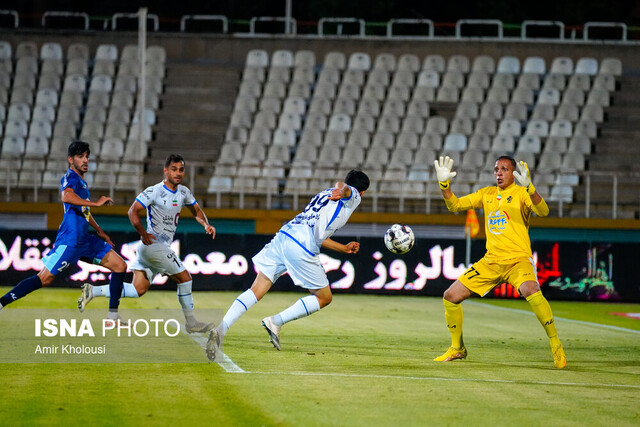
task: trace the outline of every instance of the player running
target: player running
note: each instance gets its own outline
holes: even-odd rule
[[[346,176],[345,181],[336,183],[335,187],[320,192],[312,199],[303,212],[281,228],[275,236],[252,260],[259,272],[250,289],[238,296],[225,315],[221,324],[211,331],[206,348],[207,357],[211,360],[220,360],[220,348],[224,337],[229,329],[243,314],[263,297],[282,274],[288,272],[294,284],[308,290],[312,295],[304,297],[282,312],[262,320],[262,325],[269,335],[270,341],[276,349],[280,350],[280,330],[285,323],[310,315],[331,303],[332,295],[326,274],[320,262],[319,255],[321,247],[352,255],[359,251],[359,242],[351,242],[345,245],[335,241],[330,238],[335,232],[346,224],[351,215],[360,204],[362,196],[369,186],[369,177],[361,171],[351,170]]]
[[[561,369],[566,366],[567,360],[561,343],[558,337],[550,305],[542,294],[537,279],[528,232],[530,216],[533,211],[539,216],[547,216],[549,212],[547,204],[532,184],[527,164],[522,161],[517,164],[511,156],[501,156],[495,161],[494,174],[497,185],[483,188],[474,193],[458,198],[453,193],[450,188],[450,181],[457,173],[452,171],[453,160],[447,156],[434,162],[437,177],[448,211],[455,212],[483,208],[485,213],[486,245],[487,251],[484,257],[475,263],[452,284],[444,293],[445,320],[452,338],[452,346],[434,361],[449,361],[466,358],[467,354],[462,335],[463,314],[461,303],[473,294],[484,296],[498,284],[507,282],[513,285],[528,302],[549,337],[555,367]],[[519,185],[514,185],[514,178]]]
[[[206,216],[195,199],[188,187],[181,185],[185,172],[184,160],[180,155],[171,154],[165,161],[164,172],[165,178],[162,182],[147,188],[138,195],[128,211],[130,221],[135,229],[142,236],[137,248],[137,259],[130,267],[134,272],[133,283],[124,283],[122,297],[136,298],[148,292],[155,274],[162,274],[170,277],[177,282],[177,296],[185,317],[187,332],[205,332],[213,328],[214,324],[199,321],[195,318],[192,291],[192,277],[170,246],[175,234],[181,209],[184,205],[190,210],[197,222],[203,226],[206,233],[215,238],[215,228],[209,224]],[[85,283],[82,288],[82,293],[78,301],[78,309],[82,312],[92,299],[99,296],[111,297],[111,289],[106,286],[93,286]],[[145,209],[147,213],[147,229],[144,228],[139,216]]]
[[[49,286],[57,275],[79,260],[100,265],[112,271],[109,285],[104,285],[114,297],[110,297],[108,319],[120,321],[124,325],[118,314],[118,308],[127,264],[113,249],[114,245],[110,238],[99,226],[91,214],[90,208],[114,203],[110,197],[102,196],[95,202],[91,202],[88,186],[84,180],[89,164],[90,148],[88,143],[76,140],[68,146],[68,158],[69,168],[61,180],[60,192],[64,208],[64,215],[52,250],[43,259],[44,267],[38,274],[23,280],[0,299],[0,309],[10,303],[44,286]],[[96,230],[97,235],[89,234],[88,225]]]

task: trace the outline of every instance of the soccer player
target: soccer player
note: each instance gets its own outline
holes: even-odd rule
[[[49,286],[57,275],[79,260],[100,265],[112,271],[110,283],[107,287],[114,297],[110,298],[108,319],[117,320],[124,324],[117,313],[127,264],[113,249],[114,245],[110,238],[99,226],[91,214],[90,208],[114,203],[110,197],[102,196],[95,202],[90,201],[90,193],[84,178],[89,166],[90,148],[86,142],[76,141],[68,146],[68,158],[69,168],[61,180],[60,192],[64,208],[64,215],[52,251],[43,258],[44,268],[37,274],[22,281],[0,299],[0,308],[44,286]],[[89,225],[96,230],[97,235],[89,234],[88,229]]]
[[[555,367],[561,369],[566,366],[566,357],[561,343],[558,337],[550,305],[541,292],[537,279],[528,232],[530,218],[532,211],[539,216],[546,216],[550,212],[547,204],[532,184],[527,164],[521,161],[517,164],[513,157],[501,156],[495,161],[494,172],[496,186],[482,188],[476,192],[459,198],[455,196],[450,187],[450,180],[457,172],[452,172],[453,160],[447,156],[434,162],[437,178],[448,210],[454,212],[483,208],[485,213],[486,245],[487,251],[484,257],[475,263],[452,284],[444,293],[445,320],[452,339],[452,346],[434,361],[449,361],[466,358],[467,354],[462,335],[463,314],[461,303],[473,294],[484,296],[498,284],[506,282],[512,284],[529,303],[549,338]]]
[[[336,242],[330,238],[337,230],[344,226],[361,201],[362,196],[369,186],[369,178],[363,171],[352,170],[347,174],[344,182],[337,182],[334,188],[326,189],[313,197],[303,212],[282,227],[272,240],[252,259],[258,273],[250,289],[239,295],[226,313],[221,324],[211,331],[206,349],[209,360],[216,360],[224,337],[228,330],[243,314],[263,297],[282,274],[288,272],[295,285],[309,290],[311,295],[302,298],[290,307],[275,315],[262,319],[262,325],[269,335],[270,341],[276,349],[280,350],[280,330],[285,323],[310,315],[331,303],[332,295],[326,274],[320,262],[319,255],[321,247],[348,254],[356,254],[359,250],[359,242],[350,242],[346,245]]]
[[[205,332],[213,328],[214,324],[196,321],[192,292],[192,277],[170,246],[173,240],[182,206],[186,206],[194,216],[197,222],[203,226],[205,232],[215,238],[215,228],[209,223],[205,214],[199,206],[190,189],[181,184],[185,173],[185,161],[180,155],[172,154],[165,160],[164,171],[165,180],[155,185],[147,188],[136,197],[128,212],[129,219],[134,228],[142,236],[137,248],[137,259],[130,267],[134,272],[133,283],[124,283],[121,297],[137,298],[147,292],[155,275],[160,274],[167,275],[177,282],[177,296],[185,317],[186,328],[188,332]],[[94,297],[102,296],[110,298],[113,290],[106,286],[93,286],[85,283],[82,288],[82,293],[78,301],[78,307],[81,312]],[[147,213],[147,229],[141,224],[140,215],[145,209]]]

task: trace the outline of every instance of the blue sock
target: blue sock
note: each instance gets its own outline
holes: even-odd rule
[[[112,272],[109,287],[110,296],[109,303],[109,309],[117,309],[119,306],[121,295],[122,295],[125,272]]]
[[[42,287],[42,283],[39,276],[35,275],[23,280],[10,291],[0,298],[0,305],[5,306],[10,303],[25,296],[30,293]]]

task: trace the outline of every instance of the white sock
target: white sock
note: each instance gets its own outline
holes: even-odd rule
[[[222,327],[222,334],[224,335],[233,324],[251,307],[258,302],[256,297],[252,290],[250,289],[241,294],[232,304],[223,318]]]
[[[177,284],[177,296],[180,304],[183,310],[193,310],[194,306],[192,292],[192,282],[190,279],[189,281]]]
[[[139,296],[135,288],[132,283],[128,283],[124,282],[123,285],[123,291],[121,297],[132,298],[138,298]],[[111,298],[110,297],[109,285],[102,286],[93,286],[92,292],[94,297],[103,296],[107,298]]]
[[[291,306],[273,317],[274,323],[279,326],[302,317],[306,317],[315,312],[320,310],[318,299],[313,295],[308,295],[310,296],[303,297]]]
[[[196,320],[194,313],[194,305],[192,293],[192,280],[185,282],[177,284],[177,294],[178,300],[182,308],[185,318],[186,322],[189,324],[194,324]]]

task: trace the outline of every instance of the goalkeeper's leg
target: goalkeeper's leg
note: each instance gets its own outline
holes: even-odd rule
[[[470,291],[460,282],[456,280],[445,292],[443,300],[445,311],[445,320],[452,339],[451,347],[442,355],[434,359],[436,361],[449,361],[466,358],[467,352],[463,342],[462,330],[463,318],[463,314],[461,302],[471,295]]]
[[[558,336],[550,306],[548,302],[541,292],[537,283],[529,280],[521,285],[520,290],[530,305],[532,310],[545,330],[550,342],[551,349],[554,359],[554,366],[559,369],[565,368],[567,361],[563,348]]]

